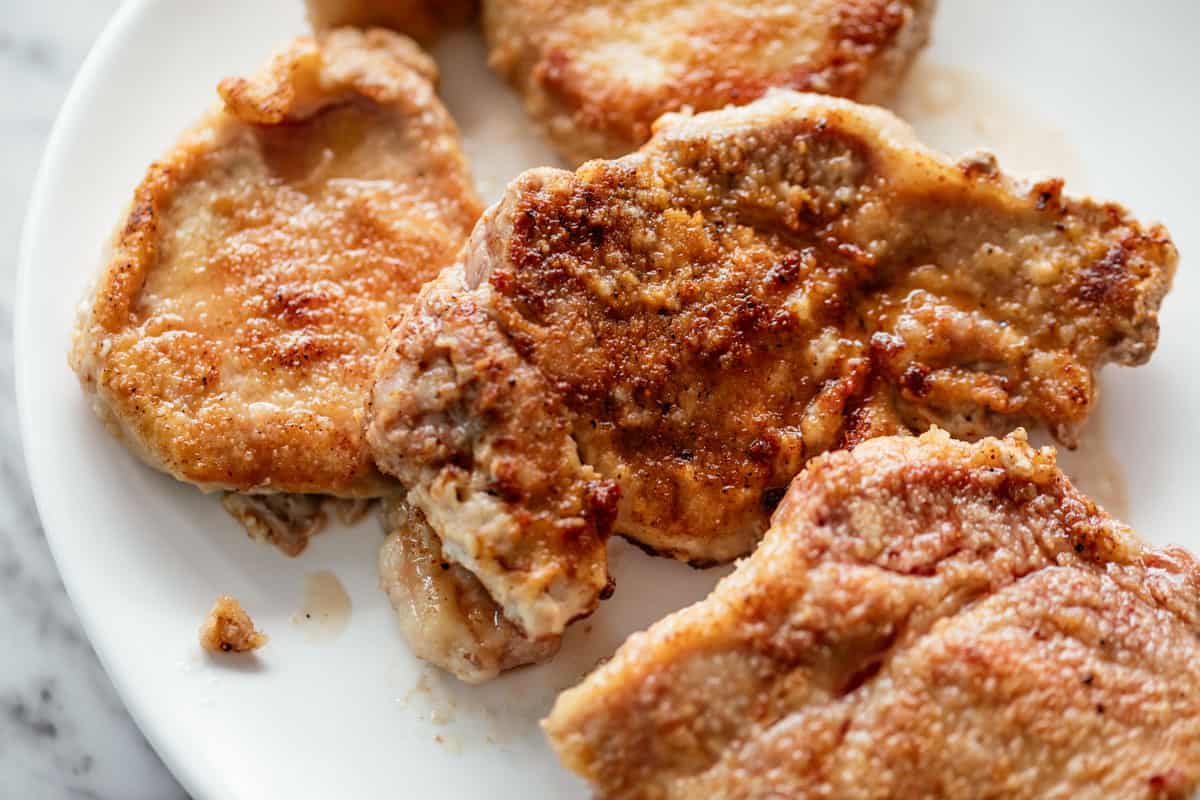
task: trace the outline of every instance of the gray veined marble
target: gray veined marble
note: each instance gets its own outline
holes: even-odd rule
[[[80,629],[46,545],[26,479],[15,412],[11,320],[17,244],[30,188],[54,117],[82,57],[118,4],[117,0],[0,0],[0,205],[0,240],[8,244],[0,252],[0,485],[0,797],[29,799],[92,798],[107,800],[153,800],[186,796],[152,751],[128,715]]]

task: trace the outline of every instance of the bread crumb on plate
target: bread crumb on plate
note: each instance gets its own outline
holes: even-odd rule
[[[216,601],[206,618],[200,630],[199,638],[202,648],[212,653],[227,652],[245,652],[257,649],[266,643],[269,637],[255,628],[253,621],[235,598],[223,594]]]

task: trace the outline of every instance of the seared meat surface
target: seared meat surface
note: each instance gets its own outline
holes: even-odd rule
[[[605,582],[604,539],[613,530],[657,551],[697,562],[726,561],[751,552],[789,481],[815,456],[874,436],[936,424],[965,439],[1007,430],[1019,423],[1040,423],[1068,442],[1095,402],[1095,370],[1107,361],[1136,365],[1148,359],[1158,338],[1157,312],[1178,258],[1165,229],[1139,224],[1120,206],[1065,196],[1059,180],[1026,185],[1002,176],[992,158],[979,155],[954,163],[923,149],[906,125],[882,110],[823,96],[779,92],[744,108],[663,119],[654,138],[636,154],[567,172],[543,168],[521,175],[480,222],[456,264],[430,283],[397,325],[378,365],[366,435],[380,469],[399,478],[452,559],[475,574],[512,620],[536,639],[591,610]]]
[[[221,81],[222,103],[147,171],[113,243],[112,253],[76,335],[71,361],[102,420],[148,463],[209,491],[316,493],[358,497],[379,495],[386,485],[365,447],[361,420],[376,355],[387,335],[386,319],[413,297],[422,284],[450,262],[480,213],[454,123],[435,95],[436,66],[413,42],[388,31],[340,29],[316,39],[301,37],[282,48],[258,76]],[[293,536],[302,548],[304,530]]]
[[[773,87],[830,94],[873,103],[886,100],[928,38],[935,0],[561,0],[485,0],[483,21],[493,67],[522,93],[530,112],[564,156],[575,161],[626,154],[648,140],[653,123],[664,113],[683,110],[705,111],[752,102]]]
[[[761,547],[706,599],[631,637],[614,658],[560,698],[544,727],[565,764],[591,782],[600,797],[626,800],[710,797],[731,800],[779,798],[1187,798],[1200,784],[1200,566],[1180,548],[1152,549],[1073,488],[1055,465],[1053,450],[1030,449],[1021,433],[968,445],[935,430],[920,437],[885,437],[818,458],[793,482]]]

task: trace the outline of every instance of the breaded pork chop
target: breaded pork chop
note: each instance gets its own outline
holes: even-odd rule
[[[322,31],[344,26],[370,27],[375,26],[389,28],[411,37],[424,44],[430,44],[446,27],[466,25],[478,12],[478,0],[306,0],[309,20],[315,30]]]
[[[559,650],[560,638],[552,637],[539,641],[530,640],[505,617],[472,572],[443,558],[441,543],[420,514],[397,496],[384,498],[381,518],[387,537],[379,555],[380,584],[396,611],[404,635],[417,656],[439,666],[466,682],[477,683],[494,677],[502,671],[548,659]]]
[[[565,764],[593,783],[600,797],[616,799],[749,798],[1186,798],[1200,783],[1200,565],[1181,549],[1152,550],[1072,487],[1056,466],[1052,449],[1030,449],[1022,434],[965,445],[936,430],[921,437],[884,437],[816,460],[793,482],[760,548],[704,600],[629,638],[613,659],[559,698],[544,727]]]
[[[655,550],[693,561],[725,561],[751,551],[781,494],[809,458],[872,436],[936,424],[965,439],[1008,429],[1020,422],[1042,423],[1067,442],[1096,399],[1095,370],[1107,361],[1136,365],[1148,359],[1158,338],[1157,309],[1172,280],[1177,254],[1164,229],[1139,225],[1120,206],[1065,197],[1059,180],[1023,185],[1001,175],[992,159],[980,155],[954,164],[920,147],[909,128],[885,111],[829,97],[780,92],[743,108],[663,119],[654,138],[636,154],[570,171],[536,170],[519,177],[477,226],[458,263],[429,284],[397,326],[378,366],[367,435],[379,467],[402,482],[453,560],[475,573],[511,619],[536,637],[591,609],[604,582],[604,538],[612,529]]]
[[[700,112],[751,102],[773,87],[832,94],[870,103],[886,100],[928,38],[936,0],[577,0],[484,0],[484,26],[493,67],[522,93],[531,114],[566,157],[575,161],[626,154],[646,141],[658,116],[687,108]]]
[[[201,488],[254,492],[309,492],[348,496],[377,495],[383,482],[364,445],[362,418],[375,357],[387,334],[386,318],[409,301],[423,283],[451,260],[480,212],[453,122],[434,94],[435,66],[411,41],[387,31],[343,30],[291,42],[253,79],[226,79],[218,87],[225,104],[208,115],[145,174],[78,331],[70,359],[101,418],[145,461]]]

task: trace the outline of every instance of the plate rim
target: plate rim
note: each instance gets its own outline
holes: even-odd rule
[[[33,365],[26,344],[31,307],[29,293],[35,248],[48,214],[47,200],[65,154],[67,135],[76,126],[82,100],[97,77],[99,64],[107,60],[125,32],[155,0],[121,0],[71,79],[70,86],[56,114],[41,157],[28,199],[18,246],[13,315],[14,384],[19,435],[26,472],[42,531],[67,595],[88,642],[123,705],[147,743],[173,777],[192,798],[236,798],[221,782],[203,777],[214,773],[204,768],[208,758],[192,752],[186,759],[174,738],[162,731],[125,677],[113,668],[105,638],[96,636],[99,626],[87,604],[78,603],[80,575],[60,553],[65,544],[54,532],[58,527],[48,521],[57,517],[53,504],[44,499],[48,491],[41,476],[28,407]]]

